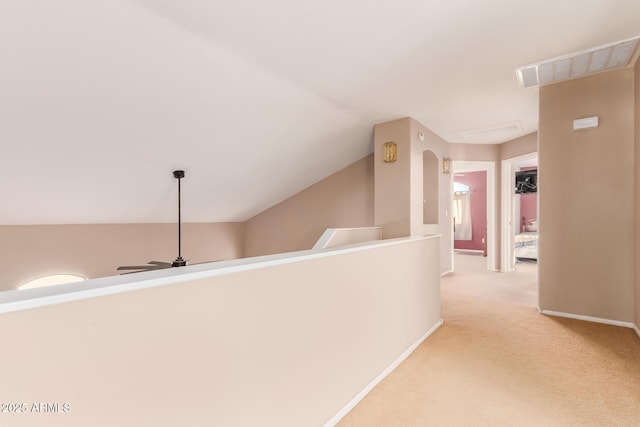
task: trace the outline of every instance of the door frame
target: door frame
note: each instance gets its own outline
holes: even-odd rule
[[[515,168],[518,163],[538,159],[538,151],[527,154],[503,160],[501,163],[501,230],[501,272],[507,272],[514,271],[515,267],[515,250],[514,246],[515,234],[515,225],[513,220],[514,212],[515,186]]]
[[[496,189],[495,162],[489,161],[462,161],[454,160],[452,163],[452,174],[458,173],[482,171],[486,171],[487,189],[487,271],[497,271],[496,263],[497,259],[496,252],[497,245],[496,238]],[[451,237],[451,262],[452,270],[454,270],[454,245],[453,226],[450,227]],[[451,190],[451,206],[453,203],[453,187]],[[453,176],[452,182],[452,186],[456,176]]]

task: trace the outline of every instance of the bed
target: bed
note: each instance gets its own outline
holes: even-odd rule
[[[529,259],[538,260],[538,232],[523,232],[515,236],[515,255],[516,259]]]

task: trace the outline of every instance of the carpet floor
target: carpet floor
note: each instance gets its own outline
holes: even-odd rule
[[[632,329],[543,315],[537,312],[537,267],[535,263],[521,263],[513,273],[486,272],[486,258],[456,254],[456,272],[442,278],[442,316],[445,324],[419,346],[404,362],[370,392],[338,425],[342,427],[355,426],[640,426],[640,339]]]

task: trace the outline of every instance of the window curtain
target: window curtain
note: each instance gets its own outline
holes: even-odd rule
[[[454,194],[453,207],[452,211],[454,218],[454,240],[472,240],[472,225],[470,201],[470,196],[469,192],[457,192]]]

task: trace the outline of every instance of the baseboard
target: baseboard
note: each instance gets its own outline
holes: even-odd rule
[[[448,270],[446,271],[441,273],[440,276],[441,277],[442,277],[449,274],[453,273],[453,270]]]
[[[637,334],[640,339],[640,330],[637,325],[636,326],[634,323],[633,328]]]
[[[454,247],[454,253],[460,253],[465,254],[463,253],[474,254],[483,254],[484,250],[463,249],[455,249]]]
[[[561,312],[553,311],[549,310],[545,310],[538,307],[538,312],[543,314],[552,316],[569,318],[586,321],[611,325],[631,328],[636,330],[637,333],[638,330],[633,323],[594,317]]]
[[[437,323],[414,343],[388,367],[381,373],[359,393],[344,407],[327,422],[324,425],[324,427],[333,427],[357,405],[371,390],[395,369],[425,340],[443,324],[443,320],[441,318]]]

